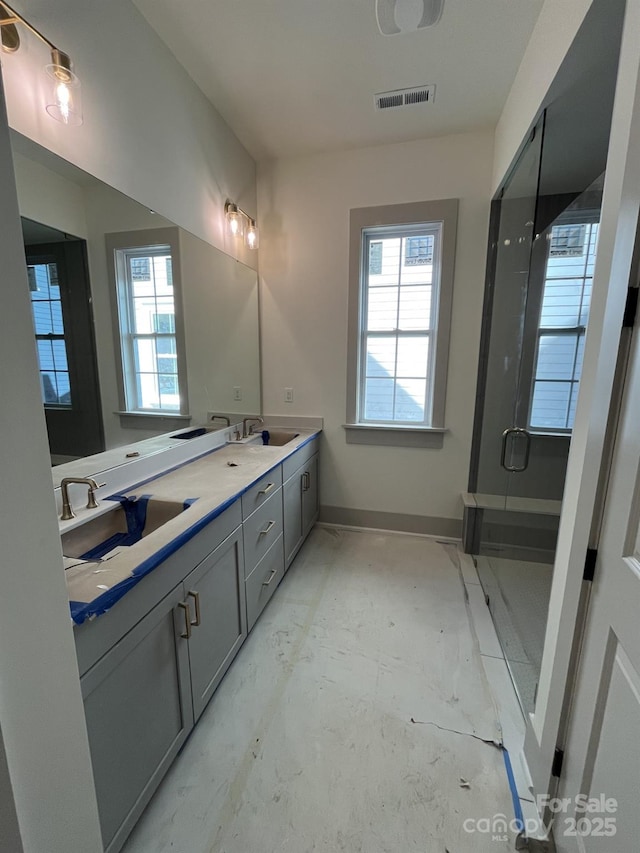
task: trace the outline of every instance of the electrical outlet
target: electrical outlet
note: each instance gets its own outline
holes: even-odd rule
[[[284,401],[288,403],[292,403],[293,401],[294,396],[293,392],[293,388],[289,387],[284,389]]]
[[[241,401],[243,397],[242,396],[242,388],[239,386],[234,386],[233,389],[233,397],[234,401]]]

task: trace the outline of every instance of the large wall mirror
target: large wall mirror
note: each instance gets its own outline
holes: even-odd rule
[[[34,321],[34,344],[38,350],[41,384],[53,466],[188,427],[206,425],[208,411],[241,416],[261,411],[257,272],[20,135],[12,131],[13,156]],[[142,353],[153,336],[155,376],[146,376],[147,388],[155,382],[159,391],[146,414],[126,414],[127,402],[115,276],[114,247],[120,245],[129,252],[134,293],[143,295],[151,329],[142,329],[142,340],[135,340],[134,363],[143,365]],[[165,278],[156,280],[153,312],[149,308],[149,270],[162,270]],[[181,364],[181,382],[178,390],[177,364]]]

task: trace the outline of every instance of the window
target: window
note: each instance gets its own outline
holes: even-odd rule
[[[535,430],[570,432],[573,426],[583,359],[585,335],[589,312],[598,233],[598,223],[558,224],[551,229],[537,341],[530,419],[530,427]]]
[[[361,294],[361,350],[359,355],[360,379],[358,421],[362,423],[410,423],[431,426],[432,357],[430,344],[433,332],[433,308],[437,300],[439,276],[437,249],[434,257],[433,245],[440,245],[441,223],[418,226],[416,236],[409,236],[405,225],[387,229],[382,236],[378,228],[363,231],[363,264]],[[373,270],[370,262],[372,244],[382,250],[375,253]],[[431,262],[424,264],[424,248],[429,245]]]
[[[28,265],[28,276],[40,374],[42,396],[45,407],[71,408],[70,378],[64,329],[62,306],[56,263],[44,262]]]
[[[176,320],[177,305],[174,289],[172,250],[169,244],[114,248],[117,298],[118,326],[122,364],[122,385],[125,412],[179,415],[186,412],[181,352],[180,327]]]
[[[348,441],[365,443],[441,445],[444,428],[444,404],[454,261],[457,201],[443,201],[351,210],[350,310],[349,331],[349,396],[346,428]],[[440,433],[440,440],[426,437],[429,432]]]

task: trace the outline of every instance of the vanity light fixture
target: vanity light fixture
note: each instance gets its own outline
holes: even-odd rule
[[[50,62],[45,68],[48,79],[46,110],[51,117],[64,124],[78,126],[83,123],[79,79],[74,72],[72,62],[69,56],[58,48],[29,22],[2,0],[0,0],[0,31],[2,51],[10,53],[16,52],[20,46],[20,37],[16,25],[21,24],[46,45],[50,51]]]
[[[228,229],[231,235],[235,237],[244,237],[247,247],[251,249],[257,249],[259,244],[259,231],[255,219],[251,218],[248,214],[231,201],[227,200],[225,204],[225,214],[227,221]]]

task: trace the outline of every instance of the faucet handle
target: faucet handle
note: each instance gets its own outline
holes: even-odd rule
[[[99,507],[95,497],[95,490],[102,487],[106,485],[106,483],[102,483],[100,484],[95,484],[95,486],[89,486],[88,493],[88,500],[86,508],[91,509]]]

